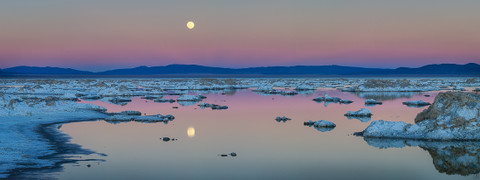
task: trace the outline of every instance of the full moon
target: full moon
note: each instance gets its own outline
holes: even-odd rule
[[[188,21],[186,25],[188,29],[193,29],[195,25],[193,21]]]
[[[188,137],[193,138],[195,135],[195,128],[193,127],[188,127],[187,132]]]

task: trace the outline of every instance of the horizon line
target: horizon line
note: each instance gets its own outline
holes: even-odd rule
[[[293,65],[284,65],[258,66],[236,67],[230,67],[214,66],[198,64],[178,64],[172,63],[174,64],[160,65],[141,65],[128,67],[124,67],[108,69],[99,71],[85,70],[81,70],[74,67],[67,67],[47,65],[43,66],[20,65],[7,67],[3,68],[0,68],[0,71],[6,69],[18,67],[25,67],[48,68],[55,68],[70,69],[80,71],[90,72],[95,73],[111,71],[116,70],[127,69],[131,69],[141,67],[149,67],[147,68],[156,67],[165,67],[174,65],[197,66],[209,67],[214,68],[239,69],[253,68],[270,67],[283,67],[308,66],[312,67],[319,66],[333,66],[352,67],[361,68],[384,69],[388,69],[392,70],[400,68],[418,68],[431,65],[443,65],[445,64],[460,65],[475,64],[480,65],[479,63],[471,62],[462,64],[456,63],[440,63],[426,64],[418,66],[411,66],[409,67],[405,66],[389,67],[391,68],[385,67],[369,67],[365,66],[345,65],[334,64],[314,65],[299,64]]]

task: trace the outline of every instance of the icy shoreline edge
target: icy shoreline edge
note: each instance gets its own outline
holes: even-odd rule
[[[73,163],[81,161],[104,161],[101,159],[67,159],[74,155],[88,155],[98,153],[89,149],[85,149],[81,146],[83,145],[71,143],[71,137],[67,134],[61,132],[57,126],[72,123],[85,122],[92,121],[96,121],[99,119],[93,118],[94,119],[75,120],[42,124],[38,124],[34,131],[36,133],[41,137],[48,141],[52,146],[55,153],[39,157],[38,159],[55,161],[53,166],[49,166],[34,168],[16,168],[4,173],[9,175],[5,178],[14,178],[12,179],[21,178],[29,178],[29,172],[46,171],[54,171],[61,168],[63,164],[68,163]]]

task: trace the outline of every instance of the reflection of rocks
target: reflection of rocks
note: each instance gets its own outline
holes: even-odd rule
[[[466,141],[441,142],[437,141],[426,141],[412,140],[392,139],[365,138],[364,139],[370,146],[377,147],[382,149],[387,148],[402,148],[406,146],[410,146],[414,147],[417,146],[429,152],[430,156],[432,157],[435,168],[441,173],[445,173],[451,175],[460,175],[465,176],[480,173],[480,142]]]
[[[392,100],[402,98],[410,98],[421,93],[417,92],[352,92],[360,98],[367,99],[374,99],[382,101],[388,100]]]
[[[360,120],[360,121],[365,123],[366,122],[370,121],[371,119],[371,117],[359,117],[351,116],[347,116],[347,117],[349,120],[354,119]]]
[[[399,138],[441,140],[480,140],[480,95],[472,93],[456,92],[446,92],[444,93],[439,93],[430,107],[417,115],[415,119],[415,124],[408,124],[404,122],[397,122],[378,120],[380,121],[373,121],[363,132],[363,136],[368,137]]]

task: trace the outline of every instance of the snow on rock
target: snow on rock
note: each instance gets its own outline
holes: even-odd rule
[[[395,138],[417,139],[430,140],[480,140],[480,95],[475,93],[455,92],[445,92],[437,94],[433,104],[429,108],[418,114],[415,120],[415,124],[408,124],[404,122],[382,121],[384,120],[374,121],[363,131],[359,135],[366,137]]]
[[[374,100],[375,99],[366,99],[365,102],[366,105],[377,105],[378,104],[379,105],[384,104],[382,102]]]
[[[324,120],[313,121],[309,120],[310,121],[304,122],[304,125],[310,126],[321,127],[336,127],[336,125],[332,122]]]
[[[111,116],[104,118],[107,121],[128,121],[147,122],[166,122],[174,120],[176,118],[172,115],[163,115],[159,114],[155,115],[141,116],[141,113],[136,113],[136,111],[129,111],[127,112],[125,111]]]
[[[337,97],[331,97],[327,95],[329,94],[325,94],[324,97],[321,97],[321,96],[314,99],[312,100],[314,101],[323,102],[321,101],[330,102],[337,102],[341,101],[341,99]]]
[[[372,114],[370,110],[366,108],[363,108],[357,111],[348,111],[345,115],[345,116],[349,117],[347,116],[354,117],[371,117],[372,115]]]
[[[401,103],[405,105],[406,105],[410,107],[421,107],[431,105],[431,103],[425,102],[420,100],[418,101],[408,101]]]
[[[204,98],[204,96],[192,95],[182,95],[176,99],[178,100],[176,101],[202,101]]]

